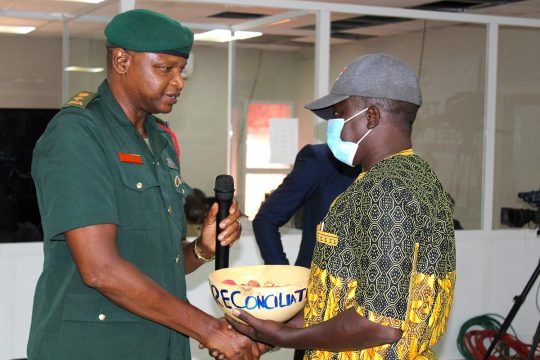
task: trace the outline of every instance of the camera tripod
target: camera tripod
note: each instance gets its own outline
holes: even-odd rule
[[[520,295],[514,297],[514,304],[504,321],[494,338],[488,349],[484,355],[483,360],[488,360],[495,347],[500,339],[506,332],[511,323],[525,299],[528,293],[532,287],[538,277],[540,273],[540,259],[539,262],[531,277]],[[538,345],[540,341],[540,320],[535,332],[527,360],[533,360]]]

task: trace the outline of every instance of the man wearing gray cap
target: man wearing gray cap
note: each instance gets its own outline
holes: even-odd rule
[[[192,242],[181,241],[186,233],[183,205],[190,189],[181,178],[178,147],[175,138],[163,122],[152,114],[171,112],[184,86],[182,75],[193,41],[193,33],[174,19],[149,10],[135,9],[115,16],[105,29],[107,44],[107,77],[96,93],[80,92],[68,101],[50,124],[36,145],[33,156],[32,173],[36,186],[44,234],[44,268],[36,288],[28,351],[28,360],[191,360],[189,338],[193,338],[209,349],[212,356],[224,356],[228,359],[256,359],[267,348],[232,330],[224,319],[216,319],[188,302],[185,276],[213,258],[215,252],[217,203],[213,205],[204,221],[200,235]],[[222,245],[228,245],[239,239],[241,227],[237,221],[240,213],[235,202],[229,209],[229,215],[219,223],[222,231],[218,237]]]
[[[362,166],[363,171],[352,185],[336,198],[317,229],[317,242],[314,253],[308,289],[308,300],[303,311],[285,325],[259,320],[242,311],[237,314],[250,326],[228,319],[235,328],[256,340],[278,346],[305,349],[305,359],[437,359],[431,348],[445,332],[453,298],[455,279],[455,245],[451,200],[429,165],[412,151],[411,129],[421,102],[421,92],[415,74],[397,58],[386,54],[370,54],[355,59],[338,77],[330,94],[305,106],[328,122],[328,145],[337,159],[351,166]]]

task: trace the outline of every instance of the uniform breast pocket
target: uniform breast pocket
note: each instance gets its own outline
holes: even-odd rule
[[[128,163],[124,164],[119,165],[120,180],[117,186],[117,203],[121,226],[134,230],[148,230],[158,225],[157,222],[153,220],[158,218],[160,211],[164,211],[160,193],[160,189],[159,182],[151,171],[147,168],[141,165]]]

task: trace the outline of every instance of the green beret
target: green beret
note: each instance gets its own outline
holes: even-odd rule
[[[108,47],[118,47],[138,52],[147,52],[166,53],[181,56],[188,59],[193,41],[193,32],[188,28],[183,26],[177,21],[167,16],[150,10],[142,9],[137,9],[124,12],[115,16],[106,27],[104,31],[106,38]]]

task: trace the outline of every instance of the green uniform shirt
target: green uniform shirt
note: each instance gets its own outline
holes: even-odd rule
[[[178,159],[172,139],[158,124],[158,120],[149,114],[144,124],[149,138],[150,149],[132,125],[104,82],[99,88],[98,94],[81,93],[70,101],[51,122],[37,143],[33,154],[32,175],[35,181],[44,234],[44,268],[36,288],[28,351],[29,360],[85,360],[190,359],[189,339],[163,326],[141,318],[117,306],[95,290],[83,284],[63,235],[66,231],[95,224],[117,224],[117,246],[122,257],[130,262],[165,289],[179,298],[186,300],[185,273],[180,241],[185,231],[184,198],[191,189],[181,181]]]
[[[313,349],[306,351],[306,359],[356,360],[409,359],[436,359],[436,354],[430,349],[444,334],[452,304],[455,280],[455,243],[452,216],[452,206],[449,196],[427,163],[409,149],[378,162],[369,172],[362,173],[352,185],[335,199],[323,221],[318,227],[316,243],[308,288],[308,299],[304,311],[306,327],[329,320],[349,308],[354,308],[362,317],[379,324],[403,330],[402,338],[398,342],[356,351],[332,352]]]

